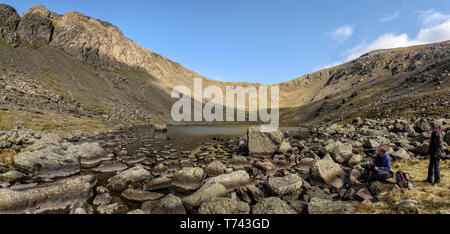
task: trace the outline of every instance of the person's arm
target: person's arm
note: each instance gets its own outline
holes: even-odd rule
[[[440,157],[436,154],[440,154],[443,150],[443,140],[442,133],[437,133],[440,135],[436,136],[436,139],[437,137],[436,142],[435,157]]]

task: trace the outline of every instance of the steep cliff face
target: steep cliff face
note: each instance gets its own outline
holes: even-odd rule
[[[4,18],[10,32],[16,31],[21,42],[27,43],[35,48],[42,46],[49,45],[66,53],[70,56],[97,67],[109,70],[113,70],[121,65],[124,65],[138,69],[147,73],[157,79],[166,81],[169,85],[172,84],[190,83],[194,77],[201,77],[200,75],[183,67],[179,64],[171,61],[147,49],[140,46],[135,42],[125,37],[121,31],[115,26],[109,23],[89,17],[77,12],[69,12],[63,15],[59,15],[50,11],[41,5],[35,6],[25,12],[21,18],[17,14],[13,8],[3,5],[1,8],[3,13],[1,17]]]
[[[146,120],[153,119],[170,120],[170,107],[175,100],[170,98],[171,88],[178,85],[185,85],[192,88],[194,78],[202,78],[205,85],[213,84],[223,87],[224,83],[217,81],[210,80],[166,58],[140,46],[135,42],[125,37],[117,27],[109,23],[94,19],[77,12],[71,12],[61,15],[52,12],[40,5],[32,7],[20,17],[12,7],[0,4],[0,62],[4,68],[3,75],[11,78],[11,74],[36,82],[41,87],[49,90],[54,94],[78,103],[79,108],[71,109],[72,112],[100,117],[115,118],[130,120]],[[16,106],[19,97],[0,100],[0,104]],[[49,105],[58,111],[66,111],[56,105]],[[32,104],[28,102],[26,107],[33,108]]]

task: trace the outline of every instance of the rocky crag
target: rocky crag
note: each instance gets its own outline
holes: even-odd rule
[[[13,93],[10,99],[7,92],[3,92],[0,105],[19,106],[24,109],[33,109],[36,102],[39,108],[44,107],[48,110],[66,113],[75,113],[108,121],[120,120],[133,122],[155,120],[170,121],[170,108],[175,100],[170,98],[171,88],[181,84],[193,88],[193,78],[202,78],[204,86],[213,84],[223,88],[227,85],[260,85],[245,83],[229,83],[211,80],[183,67],[179,64],[140,46],[135,42],[125,37],[117,27],[109,23],[94,19],[77,12],[68,12],[63,15],[56,14],[41,6],[32,7],[20,17],[12,7],[2,4],[0,8],[0,58],[2,80],[9,83],[9,90],[21,90],[21,80],[34,84],[40,93],[47,92],[46,98],[54,103],[42,106],[40,98],[25,96],[23,101]],[[357,116],[393,118],[397,117],[432,116],[436,117],[448,115],[450,111],[449,84],[450,80],[449,53],[450,41],[439,43],[402,48],[373,51],[347,63],[303,76],[293,80],[277,84],[280,88],[281,122],[287,125],[296,125],[300,122],[305,123],[314,123],[338,120],[348,121]],[[5,89],[7,84],[0,84]]]

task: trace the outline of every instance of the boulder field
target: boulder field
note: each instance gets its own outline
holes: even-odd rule
[[[0,156],[0,213],[35,213],[112,214],[120,213],[141,214],[324,214],[357,213],[356,204],[377,202],[379,198],[373,183],[366,183],[361,179],[364,165],[372,162],[378,147],[384,146],[393,161],[401,160],[426,159],[430,134],[427,130],[429,119],[422,118],[405,120],[388,119],[374,120],[357,118],[352,123],[344,125],[335,124],[307,127],[309,133],[292,131],[261,132],[256,128],[249,128],[247,135],[231,137],[214,136],[198,142],[195,148],[185,144],[172,144],[165,132],[145,137],[134,129],[67,137],[63,137],[58,134],[19,129],[0,131],[0,149],[4,152],[15,152],[10,160]],[[449,119],[439,119],[444,131],[448,133]],[[448,155],[448,136],[446,134],[444,146]]]

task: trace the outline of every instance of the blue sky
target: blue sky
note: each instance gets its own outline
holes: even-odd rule
[[[141,45],[209,78],[225,81],[245,81],[272,84],[293,79],[302,75],[330,66],[345,62],[373,49],[399,47],[441,41],[450,39],[450,0],[407,0],[389,1],[381,0],[311,1],[289,0],[160,0],[97,1],[87,0],[68,1],[52,0],[0,0],[0,2],[11,5],[21,14],[33,5],[42,4],[54,12],[62,14],[68,11],[78,11],[89,16],[113,23],[121,29],[125,35]]]

